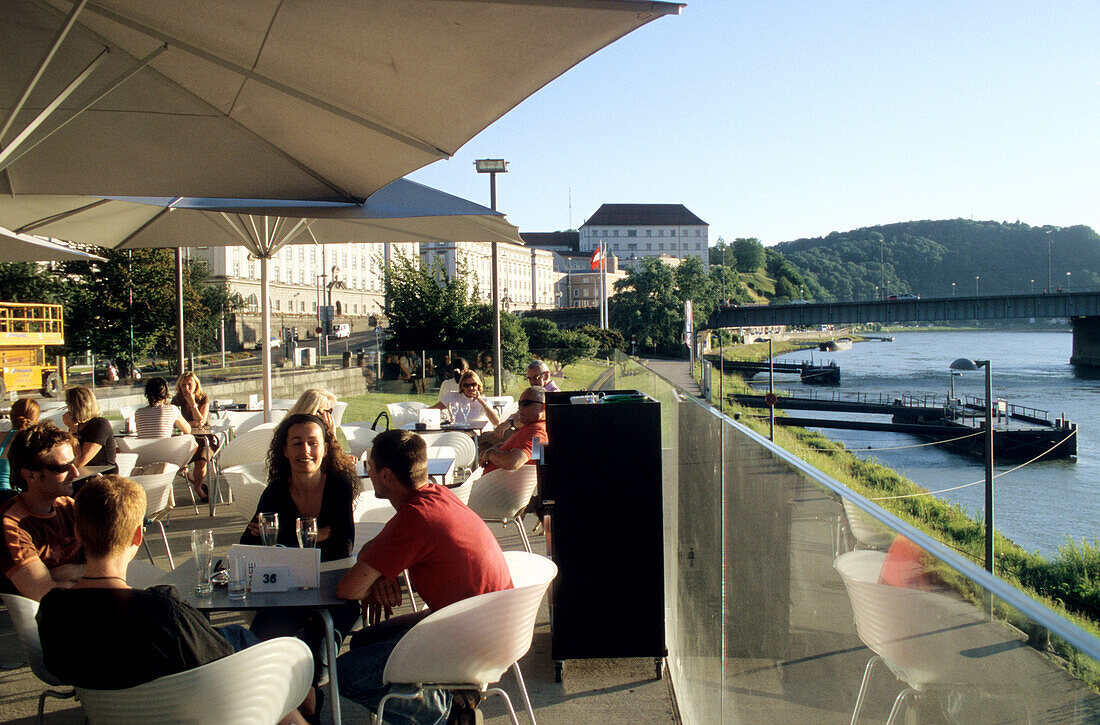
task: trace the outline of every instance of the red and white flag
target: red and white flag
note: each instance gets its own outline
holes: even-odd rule
[[[605,254],[604,253],[603,243],[601,242],[591,257],[590,266],[591,270],[600,270],[604,265]]]

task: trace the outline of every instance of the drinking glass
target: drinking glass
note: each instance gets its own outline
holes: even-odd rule
[[[450,413],[451,418],[450,422],[455,425],[458,421],[459,402],[455,401],[450,401],[448,404],[448,409]]]
[[[211,579],[214,550],[213,530],[194,530],[191,534],[191,544],[196,566],[196,593],[200,596],[211,596],[213,589]]]
[[[261,538],[264,546],[275,546],[277,542],[279,526],[278,514],[274,512],[262,512],[257,515],[257,522],[260,529]]]
[[[313,517],[301,517],[297,519],[296,528],[297,538],[300,548],[313,548],[316,546],[318,533],[317,518]]]
[[[246,597],[248,587],[249,569],[247,557],[240,551],[235,551],[228,556],[228,570],[229,574],[228,587],[228,597],[233,600],[240,600]]]
[[[460,402],[461,424],[465,425],[467,424],[472,407],[472,401],[468,398],[466,398]]]

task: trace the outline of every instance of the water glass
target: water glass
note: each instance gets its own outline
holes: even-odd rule
[[[191,534],[191,545],[196,567],[196,593],[200,596],[211,596],[213,589],[211,580],[214,551],[213,530],[194,530]]]
[[[257,514],[257,522],[260,529],[261,540],[264,546],[275,546],[277,542],[279,526],[278,514],[274,512],[262,512]]]
[[[314,548],[317,543],[318,529],[317,518],[313,517],[301,517],[297,519],[296,528],[297,539],[300,548]]]
[[[228,570],[229,574],[228,587],[228,595],[231,600],[240,600],[246,597],[249,581],[249,561],[242,551],[235,551],[228,556]]]

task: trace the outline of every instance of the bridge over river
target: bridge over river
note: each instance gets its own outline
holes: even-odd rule
[[[1071,363],[1091,367],[1100,367],[1100,291],[1086,291],[1046,294],[1031,294],[812,303],[727,307],[718,310],[707,320],[706,329],[787,325],[796,326],[836,325],[874,323],[890,324],[924,322],[957,322],[977,320],[1012,320],[1038,318],[1070,318],[1073,326],[1073,348]]]

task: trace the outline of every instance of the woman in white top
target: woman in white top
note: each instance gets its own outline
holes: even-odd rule
[[[438,403],[432,407],[443,409],[450,409],[452,415],[456,415],[460,421],[471,423],[483,423],[487,421],[494,427],[500,424],[500,418],[496,410],[483,395],[481,378],[474,370],[467,370],[459,377],[459,392],[449,393]]]
[[[157,377],[147,380],[144,391],[149,405],[135,410],[134,417],[138,438],[160,438],[172,436],[173,428],[178,428],[183,434],[191,433],[191,426],[184,417],[180,409],[169,402],[169,386],[164,378]]]
[[[468,363],[464,358],[458,357],[449,366],[450,377],[443,380],[440,385],[437,404],[432,406],[433,408],[446,409],[447,394],[460,393],[459,382],[462,374],[469,369]]]

